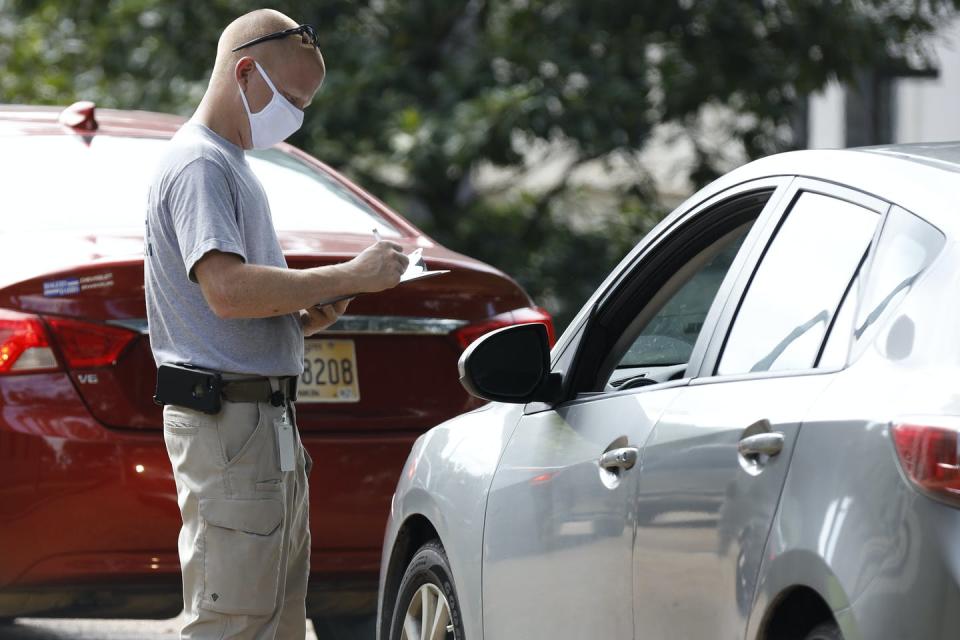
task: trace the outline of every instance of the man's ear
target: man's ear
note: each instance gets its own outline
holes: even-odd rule
[[[246,56],[238,60],[235,66],[235,79],[246,92],[251,72],[254,68],[254,58]]]

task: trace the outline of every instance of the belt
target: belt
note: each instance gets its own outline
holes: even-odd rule
[[[227,379],[222,382],[221,394],[224,399],[233,402],[262,402],[269,401],[274,406],[282,406],[287,402],[294,402],[297,397],[297,386],[298,376],[279,377],[280,383],[278,391],[274,391],[268,378],[263,377],[255,378]]]

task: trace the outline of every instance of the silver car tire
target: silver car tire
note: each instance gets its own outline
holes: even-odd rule
[[[465,636],[460,615],[460,609],[449,562],[443,547],[438,541],[431,541],[420,547],[411,560],[401,580],[391,623],[389,640],[464,640]]]
[[[804,637],[804,640],[843,640],[843,637],[839,628],[834,622],[830,622],[819,625]]]

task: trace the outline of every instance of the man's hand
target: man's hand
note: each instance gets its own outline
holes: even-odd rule
[[[409,261],[407,256],[403,254],[401,246],[393,242],[381,240],[370,246],[345,265],[359,281],[360,292],[376,292],[391,288],[399,284],[400,277],[406,269]]]
[[[301,313],[301,325],[305,336],[309,336],[314,334],[327,328],[336,322],[345,311],[349,303],[353,299],[346,299],[335,303],[321,306],[308,308]]]

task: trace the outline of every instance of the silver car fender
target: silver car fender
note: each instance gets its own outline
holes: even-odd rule
[[[436,536],[444,546],[452,569],[466,638],[474,640],[482,639],[481,578],[483,530],[488,491],[503,450],[523,413],[523,405],[493,403],[454,418],[428,431],[416,441],[407,460],[393,498],[383,546],[378,607],[378,638],[386,639],[398,586],[410,558],[422,544]]]

